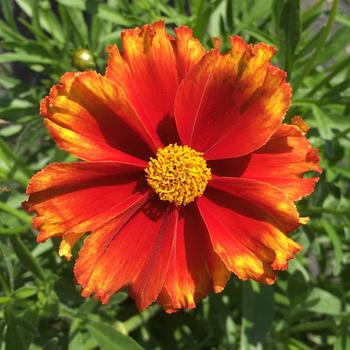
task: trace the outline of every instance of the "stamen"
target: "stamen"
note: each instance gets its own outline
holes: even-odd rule
[[[208,182],[211,178],[211,172],[207,165],[202,153],[196,151],[187,146],[180,146],[176,144],[171,144],[163,149],[159,149],[155,158],[150,158],[148,167],[145,169],[147,182],[159,196],[160,199],[165,201],[174,202],[177,206],[186,205],[203,194]]]

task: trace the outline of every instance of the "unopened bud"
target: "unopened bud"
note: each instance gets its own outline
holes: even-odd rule
[[[92,53],[89,49],[83,48],[76,50],[73,54],[72,61],[72,65],[79,70],[86,70],[94,66],[94,58]]]

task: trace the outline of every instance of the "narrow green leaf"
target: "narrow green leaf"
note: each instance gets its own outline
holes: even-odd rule
[[[39,0],[31,0],[32,16],[32,24],[34,29],[37,34],[38,32],[38,38],[45,37],[45,35],[42,30],[40,23],[39,6]]]
[[[24,52],[7,52],[5,53],[0,53],[0,63],[13,62],[35,63],[42,64],[55,64],[56,62],[52,59],[45,57]]]
[[[199,1],[199,5],[197,8],[196,17],[196,21],[194,25],[193,31],[195,36],[196,37],[200,40],[202,39],[206,30],[209,21],[210,15],[206,9],[206,4],[205,6],[206,1],[202,0]]]
[[[312,322],[304,322],[298,325],[293,326],[288,329],[289,333],[293,333],[306,332],[324,329],[334,329],[335,327],[335,322],[333,321],[314,321]]]
[[[336,17],[336,21],[341,24],[346,25],[344,26],[350,27],[350,16],[344,15],[346,14],[338,13],[337,13]]]
[[[121,333],[114,328],[110,324],[94,321],[88,321],[87,328],[95,338],[102,350],[142,350],[143,348],[139,345],[131,338]]]
[[[185,0],[175,0],[175,5],[177,12],[184,14],[185,14]]]
[[[336,63],[330,70],[330,73],[313,87],[311,91],[305,96],[309,97],[312,96],[317,93],[320,89],[330,82],[334,77],[342,71],[350,66],[350,59],[349,57],[345,57],[345,59],[341,60],[342,61]]]
[[[7,326],[7,328],[5,340],[5,350],[25,350],[25,347],[22,341],[20,333],[16,323],[16,320],[12,310],[10,306],[5,307],[5,319]]]
[[[306,77],[314,67],[317,62],[319,56],[322,51],[323,50],[330,32],[336,16],[338,6],[340,0],[334,0],[332,6],[330,14],[324,30],[320,39],[317,47],[312,55],[304,64],[304,66],[301,72],[296,79],[293,88],[295,92],[302,83]]]
[[[332,139],[333,135],[333,134],[328,125],[327,121],[327,117],[323,111],[318,107],[316,105],[312,105],[312,107],[313,115],[317,124],[318,128],[320,134],[323,139],[328,140]]]
[[[13,12],[13,1],[9,0],[2,0],[1,2],[1,6],[4,17],[6,20],[6,21],[14,31],[18,32],[18,30]]]
[[[82,11],[74,8],[70,8],[67,12],[71,23],[79,37],[79,46],[84,47],[88,46],[89,42],[87,25],[84,18],[83,13]]]
[[[68,7],[82,11],[86,11],[92,15],[96,16],[100,18],[122,26],[128,26],[133,25],[133,22],[122,16],[118,13],[116,9],[106,4],[100,3],[87,2],[83,0],[57,0],[57,2]]]
[[[6,40],[8,42],[13,42],[17,44],[17,45],[23,42],[27,41],[27,39],[25,38],[12,28],[6,23],[4,21],[0,20],[0,38],[2,38]]]
[[[234,28],[234,13],[233,0],[227,0],[226,9],[226,21],[228,28],[229,31],[232,32],[233,32]]]
[[[309,346],[305,344],[301,341],[294,338],[290,338],[289,337],[287,346],[288,345],[287,349],[290,350],[312,350]],[[286,345],[284,341],[283,346],[285,346]],[[281,348],[284,349],[284,347]]]
[[[16,235],[27,232],[30,229],[30,225],[26,224],[27,225],[23,225],[7,228],[0,227],[0,236],[2,235],[7,236]]]
[[[325,0],[319,0],[315,2],[309,7],[301,13],[301,19],[302,25],[304,30],[308,28],[320,15],[322,11],[323,6],[325,2]]]
[[[295,59],[295,54],[300,38],[301,31],[300,18],[300,0],[281,0],[274,3],[273,5],[283,7],[280,9],[274,11],[280,14],[278,19],[276,31],[279,42],[279,55],[282,59],[282,66],[287,72],[289,79],[291,75],[293,66]]]
[[[330,222],[324,219],[321,222],[325,230],[326,231],[333,246],[335,257],[335,264],[334,273],[336,276],[340,274],[342,266],[342,262],[343,254],[341,241],[336,230],[335,230]]]
[[[339,95],[350,87],[350,78],[349,78],[330,88],[322,97],[323,98],[329,98],[339,96]]]
[[[56,40],[60,43],[64,43],[64,37],[62,28],[56,15],[52,9],[51,10],[50,3],[48,2],[44,5],[46,6],[41,6],[39,10],[40,19],[40,23],[43,29],[44,29]]]
[[[26,246],[18,236],[11,236],[10,239],[11,243],[16,254],[19,260],[25,268],[32,272],[37,277],[42,280],[45,280],[45,277],[44,272],[38,261],[32,256],[30,252]]]
[[[263,345],[268,332],[272,326],[274,315],[274,300],[273,295],[274,287],[260,284],[250,281],[242,282],[242,291],[243,295],[242,306],[242,315],[241,338],[240,350],[244,350],[263,349]]]
[[[31,216],[22,210],[21,210],[11,207],[8,205],[4,203],[0,202],[0,211],[3,211],[17,218],[21,221],[26,224],[30,224],[31,222]]]

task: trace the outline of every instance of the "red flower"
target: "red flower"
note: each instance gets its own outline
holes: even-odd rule
[[[295,125],[281,124],[290,103],[291,91],[284,72],[270,64],[275,49],[264,44],[248,45],[239,37],[231,37],[231,51],[222,55],[217,48],[207,52],[187,27],[175,28],[176,38],[167,34],[163,22],[122,32],[122,52],[115,46],[110,47],[108,65],[104,77],[93,71],[67,73],[42,102],[41,113],[51,135],[59,147],[80,158],[82,162],[50,164],[32,178],[27,189],[30,198],[25,204],[26,210],[37,212],[32,224],[39,230],[38,241],[42,242],[51,237],[62,237],[59,254],[70,259],[72,246],[88,231],[74,269],[76,280],[81,285],[83,297],[93,294],[104,303],[121,288],[126,287],[140,309],[144,309],[156,300],[169,312],[182,308],[192,308],[212,290],[220,293],[232,272],[243,280],[250,279],[273,284],[278,270],[286,269],[288,262],[301,247],[286,235],[306,221],[298,215],[293,202],[312,192],[317,178],[302,178],[306,171],[320,171],[318,155],[305,138],[305,123],[299,117]]]

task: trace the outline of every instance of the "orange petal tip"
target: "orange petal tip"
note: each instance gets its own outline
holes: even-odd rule
[[[304,225],[308,223],[310,219],[309,217],[300,217],[299,220],[300,224]]]
[[[294,116],[291,121],[294,126],[298,127],[300,131],[304,134],[306,134],[310,129],[309,125],[299,116]]]

